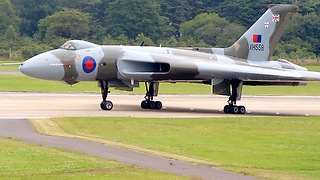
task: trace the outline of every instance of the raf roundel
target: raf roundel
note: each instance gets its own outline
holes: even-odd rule
[[[90,56],[85,56],[87,57],[84,57],[82,65],[82,68],[85,73],[90,73],[94,71],[96,67],[96,62],[94,58]]]

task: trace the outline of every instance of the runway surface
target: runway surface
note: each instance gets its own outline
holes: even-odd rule
[[[156,98],[156,100],[161,100],[163,104],[163,109],[159,110],[146,110],[140,108],[140,104],[143,99],[143,95],[111,95],[107,98],[113,102],[114,106],[113,111],[101,111],[99,105],[102,97],[98,94],[67,94],[45,93],[11,93],[2,92],[0,95],[0,117],[53,117],[76,116],[124,116],[147,117],[205,117],[228,116],[236,116],[224,114],[222,110],[228,98],[224,96],[204,95],[162,95]],[[275,96],[244,96],[238,104],[246,106],[248,112],[246,115],[255,116],[266,115],[271,116],[276,115],[289,116],[293,115],[300,116],[320,116],[320,97],[305,97],[293,96],[289,97]]]
[[[100,110],[99,106],[101,99],[100,94],[67,94],[45,93],[11,93],[1,92],[0,97],[0,137],[10,137],[30,143],[39,144],[47,146],[54,146],[82,152],[100,157],[114,159],[120,162],[135,164],[141,167],[158,170],[181,175],[201,177],[207,179],[253,179],[255,178],[218,170],[214,168],[205,166],[201,166],[179,161],[124,149],[85,141],[77,139],[42,135],[33,131],[30,124],[23,119],[28,118],[58,117],[67,116],[126,116],[149,117],[197,117],[240,116],[238,115],[227,115],[222,112],[222,108],[226,103],[227,97],[208,95],[189,95],[185,96],[163,95],[156,99],[163,102],[164,108],[161,110],[144,110],[140,108],[140,103],[143,98],[143,95],[112,95],[108,97],[115,105],[113,111],[104,111]],[[271,97],[244,97],[240,104],[245,105],[248,111],[247,116],[256,116],[267,115],[276,116],[280,115],[287,116],[320,116],[320,97]]]

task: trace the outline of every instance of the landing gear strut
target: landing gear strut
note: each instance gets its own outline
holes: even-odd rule
[[[148,88],[148,84],[146,81],[145,84],[146,90],[145,101],[144,99],[141,103],[141,108],[144,109],[161,109],[162,107],[162,103],[159,101],[153,101],[154,93],[154,82],[149,82],[149,87]]]
[[[242,86],[241,81],[237,80],[232,80],[231,83],[232,88],[232,92],[230,96],[229,95],[228,106],[227,104],[224,108],[224,112],[227,114],[245,114],[246,112],[246,108],[243,106],[237,106],[236,103],[238,95],[238,89],[242,87],[239,86]],[[241,92],[241,89],[240,90]]]
[[[109,92],[108,81],[104,80],[99,80],[100,86],[101,86],[102,102],[100,104],[101,109],[104,110],[112,110],[113,106],[113,103],[111,101],[107,100],[107,97]]]

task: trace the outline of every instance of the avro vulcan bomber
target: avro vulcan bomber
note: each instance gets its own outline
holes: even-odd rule
[[[292,86],[305,85],[309,81],[320,81],[320,73],[309,71],[305,68],[294,64],[286,60],[280,59],[276,61],[269,61],[285,28],[293,13],[297,12],[298,7],[294,5],[270,5],[267,11],[231,46],[227,48],[193,48],[189,49],[183,48],[152,47],[140,46],[117,46],[99,45],[80,40],[71,40],[64,43],[60,48],[43,53],[29,59],[20,65],[20,71],[25,75],[41,79],[57,81],[63,81],[69,84],[74,84],[83,81],[97,81],[101,88],[102,96],[101,109],[110,111],[113,107],[113,103],[107,99],[110,87],[122,90],[130,90],[139,86],[139,82],[144,82],[146,87],[146,94],[144,99],[141,103],[141,109],[162,109],[162,102],[152,100],[158,93],[159,84],[163,82],[190,82],[203,83],[212,86],[212,94],[228,95],[228,103],[224,108],[224,113],[242,114],[246,113],[246,108],[236,104],[241,98],[243,85],[288,85]]]

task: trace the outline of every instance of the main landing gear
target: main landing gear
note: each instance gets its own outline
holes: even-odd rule
[[[242,84],[241,83],[243,82],[236,80],[232,80],[231,82],[232,88],[232,92],[230,96],[228,101],[228,105],[224,106],[224,113],[229,114],[245,114],[246,112],[246,108],[243,106],[237,106],[236,103],[238,95],[238,93],[241,93],[241,89],[238,92],[239,88],[241,88]]]
[[[155,83],[153,82],[149,82],[149,87],[148,88],[148,83],[146,82],[145,81],[146,92],[145,101],[144,99],[141,103],[141,108],[144,109],[161,109],[162,107],[162,103],[159,101],[153,101],[154,93],[154,89],[155,91],[154,87]]]
[[[225,106],[224,107],[224,113],[229,114],[245,114],[246,112],[246,108],[243,106],[238,106],[236,105],[236,101],[229,100],[231,99],[229,98],[228,102],[229,104]]]
[[[112,110],[113,106],[113,103],[111,101],[107,100],[106,101],[109,91],[108,82],[105,80],[99,80],[100,86],[101,86],[102,102],[100,104],[101,109],[104,110]]]

